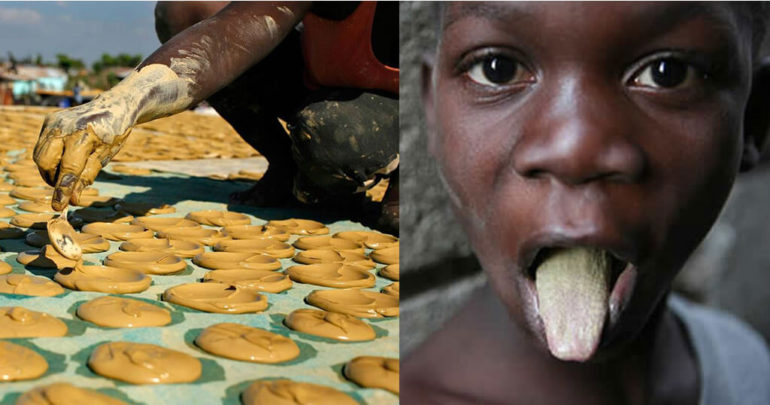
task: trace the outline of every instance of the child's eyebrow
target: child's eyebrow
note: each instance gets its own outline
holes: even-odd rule
[[[633,18],[638,21],[653,22],[656,30],[667,30],[680,23],[700,16],[708,18],[724,28],[731,22],[735,23],[726,7],[731,6],[716,2],[672,2],[670,3],[656,3],[657,7],[638,7],[638,14]],[[443,31],[459,20],[472,17],[494,20],[499,20],[509,24],[528,19],[533,13],[526,9],[526,4],[518,4],[514,2],[464,2],[453,4],[447,4],[443,18]],[[543,5],[549,7],[568,7],[569,4],[555,2]],[[635,7],[634,3],[629,3],[623,7]],[[603,7],[600,2],[596,7]]]

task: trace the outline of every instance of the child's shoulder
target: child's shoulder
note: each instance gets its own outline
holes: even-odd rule
[[[770,385],[767,380],[770,370],[770,351],[766,342],[760,335],[743,322],[732,315],[691,303],[673,295],[669,300],[669,307],[684,325],[697,359],[700,371],[701,389],[701,405],[718,404],[770,404]]]

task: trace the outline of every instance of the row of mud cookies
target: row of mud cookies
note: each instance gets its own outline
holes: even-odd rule
[[[324,224],[303,220],[270,221],[265,225],[253,225],[251,216],[220,210],[193,211],[184,216],[169,205],[111,200],[71,211],[66,220],[48,211],[32,212],[41,216],[12,219],[7,229],[20,230],[25,243],[39,249],[20,252],[16,260],[28,269],[22,275],[16,270],[0,282],[0,292],[43,296],[72,301],[71,295],[82,294],[68,322],[87,323],[92,328],[137,330],[178,329],[194,319],[200,327],[186,330],[199,357],[193,356],[182,341],[137,340],[134,334],[124,333],[90,348],[84,361],[93,378],[99,376],[128,383],[109,392],[80,389],[91,384],[72,384],[62,381],[36,386],[18,397],[18,403],[39,403],[40,398],[68,397],[83,398],[79,403],[130,403],[133,384],[188,384],[205,388],[207,360],[214,357],[229,379],[238,382],[234,395],[244,403],[274,403],[281,398],[295,398],[301,403],[376,403],[358,389],[334,389],[341,379],[366,387],[398,393],[397,329],[398,302],[398,239],[369,231],[344,231],[331,234]],[[30,331],[39,321],[54,324],[57,317],[16,306],[4,311],[11,325],[24,323]],[[348,359],[334,372],[337,380],[314,378],[320,360],[304,360],[308,352],[320,352],[329,347],[334,354],[316,356]],[[17,345],[8,349],[38,368],[22,377],[35,379],[46,373],[33,348]],[[383,329],[373,322],[390,319],[390,333],[395,332],[395,347],[390,358],[372,356],[389,352],[378,349]],[[63,334],[61,326],[46,327],[62,339],[71,339],[65,326]],[[31,338],[30,332],[18,332],[13,338]],[[350,351],[347,345],[373,344]],[[45,198],[25,200],[45,205]],[[133,294],[132,298],[105,294]],[[326,363],[328,370],[339,364]],[[264,320],[282,318],[278,323]],[[76,257],[78,247],[83,258]]]

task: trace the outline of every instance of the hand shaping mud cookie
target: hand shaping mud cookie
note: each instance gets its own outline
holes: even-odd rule
[[[188,213],[185,218],[195,221],[203,225],[217,226],[222,227],[227,226],[248,225],[251,223],[251,219],[247,215],[235,212],[211,210],[206,210],[204,211],[197,211]]]
[[[293,281],[302,283],[335,288],[368,288],[375,285],[376,280],[374,275],[358,267],[345,265],[341,263],[322,263],[318,264],[295,266],[289,267],[286,272]]]
[[[265,270],[277,270],[281,268],[281,263],[273,257],[261,254],[247,253],[223,252],[206,252],[197,255],[193,258],[193,262],[198,265],[210,269],[242,269]]]
[[[0,293],[25,295],[36,296],[55,296],[64,293],[64,289],[58,284],[45,277],[32,276],[24,274],[6,274],[0,276]]]
[[[65,323],[57,318],[46,313],[30,310],[23,307],[16,306],[12,307],[0,307],[0,339],[5,338],[55,337],[66,336],[68,328]]]
[[[34,351],[25,347],[5,341],[0,341],[0,381],[14,381],[32,379],[42,376],[48,369],[48,363],[43,357]]]
[[[78,317],[95,324],[106,327],[117,328],[156,327],[166,325],[171,322],[170,312],[166,309],[138,300],[112,296],[102,296],[80,305],[77,310]]]
[[[353,342],[360,341],[366,341],[374,339],[376,335],[372,327],[365,322],[353,316],[345,314],[314,309],[297,309],[289,314],[284,321],[287,326],[296,331],[337,340]]]
[[[312,292],[307,296],[306,301],[310,304],[328,311],[341,313],[361,317],[368,318],[391,317],[398,316],[399,312],[399,300],[395,297],[381,293],[369,291],[353,289],[345,290],[316,290]]]
[[[150,286],[152,281],[150,277],[140,271],[102,266],[78,265],[73,268],[66,269],[58,271],[54,276],[54,280],[63,286],[73,290],[86,291],[92,291],[119,294],[142,292]]]
[[[243,405],[271,405],[285,403],[289,403],[286,398],[292,398],[290,403],[300,405],[356,405],[357,403],[353,398],[331,387],[309,383],[297,382],[290,380],[283,379],[281,380],[274,380],[256,381],[246,389],[242,395]]]
[[[293,284],[288,276],[280,272],[262,270],[242,269],[229,269],[225,270],[215,270],[204,273],[203,282],[216,282],[234,286],[246,290],[251,290],[257,292],[261,292],[278,293],[290,289]]]
[[[267,297],[253,291],[245,290],[230,285],[218,283],[188,283],[169,288],[163,294],[163,300],[169,302],[206,312],[239,314],[244,313],[261,312],[267,308],[268,304]]]
[[[109,405],[128,405],[127,403],[90,389],[80,388],[67,383],[53,383],[53,384],[37,387],[25,393],[17,399],[16,405],[64,405],[68,404]]]
[[[290,338],[261,329],[234,323],[217,323],[203,330],[195,340],[195,344],[209,353],[219,356],[237,360],[271,364],[284,362],[296,358],[300,353],[299,347]]]
[[[133,384],[166,384],[191,382],[197,380],[201,376],[202,367],[199,360],[187,354],[155,345],[129,342],[112,342],[103,344],[97,347],[89,358],[88,365],[94,372],[105,377],[115,379]]]
[[[169,274],[176,273],[185,269],[186,265],[185,261],[179,257],[169,253],[157,252],[132,252],[117,252],[107,256],[104,260],[104,265],[118,268],[135,270],[149,274]]]

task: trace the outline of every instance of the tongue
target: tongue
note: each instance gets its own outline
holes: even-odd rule
[[[608,308],[611,262],[609,257],[603,250],[583,248],[558,249],[541,263],[536,271],[536,285],[540,315],[545,326],[547,342],[552,355],[562,360],[584,361],[590,358],[598,347]]]

